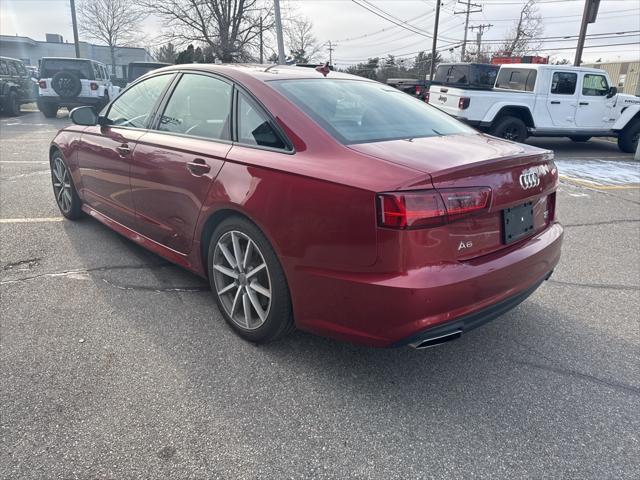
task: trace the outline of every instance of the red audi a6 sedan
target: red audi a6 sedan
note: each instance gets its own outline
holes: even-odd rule
[[[558,174],[550,152],[481,134],[428,105],[384,84],[349,75],[298,67],[193,64],[165,67],[139,78],[98,115],[87,106],[70,113],[75,124],[60,131],[49,147],[54,193],[62,214],[72,220],[85,213],[153,252],[207,279],[226,322],[242,337],[256,343],[275,340],[295,327],[320,334],[379,347],[406,345],[423,348],[450,340],[516,306],[548,278],[559,260],[563,230],[554,218]]]

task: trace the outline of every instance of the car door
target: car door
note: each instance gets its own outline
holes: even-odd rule
[[[106,114],[106,125],[88,126],[82,135],[78,158],[79,169],[81,176],[81,195],[87,204],[113,220],[131,228],[135,228],[135,215],[129,177],[132,157],[137,145],[138,139],[143,135],[164,92],[174,77],[173,73],[152,77],[131,88],[112,103]]]
[[[204,73],[184,73],[160,108],[153,128],[141,138],[134,154],[131,171],[131,185],[140,233],[157,242],[181,253],[190,253],[194,232],[202,206],[213,180],[219,172],[232,145],[230,132],[232,84],[224,79]]]
[[[547,109],[554,127],[572,128],[574,124],[577,107],[578,98],[576,89],[578,77],[577,72],[559,71],[553,71],[549,93],[547,100]]]
[[[614,122],[611,114],[615,101],[611,98],[607,98],[609,91],[609,87],[606,76],[602,74],[590,73],[584,73],[582,76],[581,88],[575,122],[577,127],[590,127],[600,129],[610,129]]]
[[[18,85],[19,95],[19,99],[21,103],[26,103],[26,102],[35,98],[34,95],[33,83],[30,75],[26,68],[22,62],[15,62],[15,66],[18,73],[18,77],[16,78],[16,82]]]

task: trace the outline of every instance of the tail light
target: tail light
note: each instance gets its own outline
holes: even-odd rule
[[[426,92],[424,96],[424,100],[427,104],[429,102],[430,94],[430,92]]]
[[[434,190],[410,192],[403,192],[383,193],[378,195],[378,222],[381,227],[400,229],[412,229],[439,226],[459,219],[489,208],[492,191],[488,188],[474,188],[472,189],[450,189],[438,191]]]
[[[421,86],[416,86],[415,89],[415,95],[418,96],[421,94],[422,90]]]
[[[458,105],[458,109],[463,110],[468,108],[470,104],[470,98],[468,97],[460,97],[459,100]]]
[[[556,201],[556,192],[554,192],[547,197],[547,224],[551,224],[555,219]]]
[[[94,82],[91,82],[90,84],[90,88],[93,92],[94,91],[98,90],[98,84]]]
[[[39,87],[43,89],[45,89],[47,88],[47,84],[45,80],[40,80],[38,83]]]

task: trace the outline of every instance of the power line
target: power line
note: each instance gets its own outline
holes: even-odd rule
[[[482,5],[477,4],[473,3],[469,0],[466,0],[466,9],[462,11],[458,12],[454,11],[454,15],[461,14],[465,14],[465,21],[464,38],[462,46],[461,55],[461,60],[465,61],[466,46],[468,34],[469,26],[469,17],[471,13],[475,13],[482,12]],[[464,0],[458,0],[458,4],[465,4]],[[477,8],[477,10],[472,10],[472,8]]]

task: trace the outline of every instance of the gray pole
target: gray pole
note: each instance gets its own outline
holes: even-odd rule
[[[282,24],[280,10],[280,5],[279,0],[274,0],[275,20],[278,51],[278,64],[285,64],[285,60],[284,45],[283,37]]]
[[[589,16],[591,4],[591,0],[585,0],[585,4],[583,14],[575,57],[574,62],[574,66],[580,66],[588,24],[589,22]]]
[[[436,0],[436,8],[434,28],[432,46],[430,70],[430,81],[432,81],[434,77],[435,63],[436,56],[437,52],[436,51],[438,30],[439,24],[439,17],[441,0]]]
[[[80,58],[80,50],[78,34],[77,22],[76,17],[75,0],[70,0],[70,4],[72,20],[73,33],[74,37],[75,51],[76,58]]]
[[[461,61],[464,62],[465,60],[466,49],[467,37],[469,20],[471,5],[471,1],[467,0],[466,18],[465,23],[464,38],[462,46],[461,55]]]
[[[260,30],[259,35],[260,50],[259,55],[260,64],[263,64],[263,19],[264,18],[260,17],[259,26]]]

